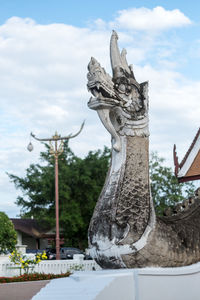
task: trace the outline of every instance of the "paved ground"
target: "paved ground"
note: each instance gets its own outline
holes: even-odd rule
[[[0,284],[0,300],[30,300],[36,293],[40,291],[40,289],[46,285],[49,281],[45,280],[43,281],[21,282],[15,283],[10,283]]]

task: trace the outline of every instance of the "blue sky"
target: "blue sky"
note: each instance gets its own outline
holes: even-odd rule
[[[150,0],[143,1],[139,0],[135,1],[112,1],[85,1],[45,0],[26,1],[22,0],[9,0],[7,1],[2,1],[0,15],[0,24],[2,24],[8,19],[14,16],[17,16],[23,18],[31,18],[38,23],[43,24],[60,23],[69,24],[84,28],[92,25],[95,20],[100,18],[107,22],[108,22],[116,16],[118,11],[135,7],[136,8],[145,7],[151,9],[157,6],[161,6],[168,10],[178,9],[185,14],[188,18],[192,20],[193,24],[187,28],[175,30],[166,33],[164,38],[169,39],[181,39],[182,43],[174,55],[175,59],[180,56],[179,49],[182,53],[180,54],[183,55],[183,48],[187,49],[189,46],[192,39],[198,39],[199,33],[199,20],[200,2],[196,0],[190,1],[183,0],[176,1],[170,0],[148,1]],[[192,67],[198,63],[195,58],[191,57],[189,62],[179,66],[180,71],[183,72],[190,71],[190,78],[198,78],[198,67],[194,68]],[[156,65],[156,57],[154,57],[155,63]]]
[[[112,29],[118,31],[120,48],[125,47],[129,64],[133,64],[136,78],[139,82],[149,80],[150,122],[150,150],[156,151],[165,158],[167,165],[173,166],[172,153],[173,143],[177,144],[178,156],[182,159],[199,127],[200,101],[200,15],[200,1],[166,1],[162,0],[154,1],[62,1],[38,0],[32,1],[8,0],[0,2],[0,114],[1,120],[0,133],[1,139],[0,158],[0,185],[1,195],[0,210],[5,211],[11,218],[19,214],[20,210],[14,203],[19,193],[9,181],[6,171],[22,177],[30,164],[38,161],[39,153],[43,149],[41,145],[34,142],[34,151],[30,153],[25,149],[30,139],[29,135],[31,131],[40,137],[52,136],[56,130],[63,135],[77,131],[82,121],[86,118],[86,123],[83,133],[77,138],[70,141],[70,145],[75,154],[84,157],[89,150],[102,149],[104,145],[110,146],[110,137],[103,127],[94,111],[90,111],[87,106],[90,95],[87,91],[86,84],[87,65],[91,56],[95,57],[108,72],[110,72],[109,49],[109,41]]]
[[[116,15],[117,11],[134,7],[137,8],[144,7],[152,9],[157,6],[161,6],[168,10],[179,9],[186,15],[195,22],[199,22],[199,14],[200,4],[198,0],[187,1],[185,0],[160,0],[156,1],[148,0],[128,0],[104,1],[106,0],[99,1],[87,0],[83,1],[51,0],[6,0],[8,1],[1,0],[0,21],[1,24],[5,22],[9,17],[16,16],[23,18],[27,17],[32,18],[37,22],[42,24],[61,23],[66,23],[81,27],[85,27],[88,23],[100,18],[108,21]]]
[[[99,1],[87,0],[83,1],[51,0],[9,0],[5,1],[1,1],[1,6],[0,19],[1,23],[5,22],[9,18],[13,16],[18,16],[23,18],[28,17],[35,19],[38,23],[47,24],[56,22],[61,23],[65,23],[67,22],[73,25],[84,27],[88,21],[102,18],[106,21],[109,21],[115,15],[117,11],[134,7],[137,8],[144,7],[149,8],[153,8],[157,6],[161,6],[168,10],[179,9],[190,18],[198,22],[199,18],[199,13],[200,3],[196,0],[189,1],[179,0],[159,0],[155,1],[151,0],[123,0],[125,1],[118,0],[104,1],[106,0]]]

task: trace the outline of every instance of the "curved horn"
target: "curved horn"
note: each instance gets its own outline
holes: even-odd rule
[[[123,66],[120,53],[117,42],[118,38],[118,37],[117,33],[113,30],[110,42],[110,56],[112,69],[113,71],[113,75],[114,73],[114,69],[116,69],[116,67],[122,67],[123,69]]]
[[[123,49],[121,53],[121,59],[123,66],[123,67],[127,72],[127,73],[131,74],[131,72],[127,62],[126,57],[127,52],[126,49]]]

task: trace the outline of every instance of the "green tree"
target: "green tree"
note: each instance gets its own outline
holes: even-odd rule
[[[164,159],[158,156],[156,152],[151,153],[149,169],[150,168],[151,187],[152,195],[154,202],[157,215],[162,215],[164,210],[168,207],[173,207],[177,203],[182,201],[190,196],[194,193],[195,189],[193,182],[188,182],[179,184],[171,168],[164,166]]]
[[[72,245],[82,248],[87,247],[87,230],[93,211],[95,205],[104,182],[110,159],[110,153],[109,149],[105,147],[103,151],[90,151],[86,157],[82,159],[74,155],[68,146],[68,142],[65,142],[63,154],[59,156],[59,204],[60,226],[63,231],[66,246]],[[31,164],[27,170],[24,178],[19,177],[11,174],[8,174],[12,182],[14,182],[15,186],[22,191],[23,196],[19,196],[16,201],[16,204],[21,207],[21,216],[25,218],[33,216],[36,219],[41,220],[51,227],[55,227],[55,196],[54,173],[54,159],[49,153],[49,147],[45,143],[46,151],[40,153],[40,159],[42,163],[35,164]]]
[[[59,157],[59,190],[60,226],[63,231],[66,246],[76,246],[84,249],[87,245],[87,232],[89,224],[95,205],[104,183],[110,160],[110,153],[109,149],[105,147],[103,151],[90,151],[86,157],[82,159],[73,154],[68,145],[65,141],[63,154]],[[12,182],[14,182],[15,186],[22,191],[23,196],[19,196],[16,201],[16,204],[21,207],[21,217],[27,218],[32,216],[36,219],[41,220],[51,227],[55,227],[55,196],[54,173],[54,159],[49,153],[49,147],[45,143],[46,151],[40,153],[41,164],[32,164],[27,168],[25,177],[23,178],[10,174],[8,174]],[[178,184],[177,180],[173,174],[171,169],[163,165],[164,159],[159,157],[156,153],[152,153],[150,161],[150,170],[152,194],[155,204],[157,214],[162,214],[163,210],[168,206],[172,206],[194,192],[194,187],[193,183]]]
[[[17,235],[15,230],[13,224],[8,217],[4,212],[0,212],[0,254],[6,254],[7,250],[8,251],[12,252],[15,248],[15,246],[17,242]]]

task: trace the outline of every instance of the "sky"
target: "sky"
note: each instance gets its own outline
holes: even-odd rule
[[[69,145],[76,155],[82,157],[86,156],[89,150],[103,149],[104,145],[110,147],[110,136],[101,123],[95,111],[90,110],[87,106],[90,95],[86,88],[87,80],[87,66],[91,56],[95,57],[111,75],[109,52],[109,41],[113,29],[117,30],[119,37],[119,47],[127,49],[128,64],[133,64],[135,76],[138,82],[149,81],[150,123],[150,151],[157,151],[159,155],[165,159],[165,164],[173,168],[173,158],[172,153],[174,142],[177,146],[177,152],[180,162],[189,147],[199,127],[200,105],[200,2],[196,0],[187,1],[183,0],[146,0],[102,1],[32,0],[0,0],[0,146],[0,211],[6,212],[10,218],[19,216],[21,210],[15,203],[17,197],[20,193],[9,180],[7,173],[25,177],[26,171],[30,164],[39,162],[39,154],[45,148],[42,144],[30,138],[30,131],[40,138],[51,137],[56,131],[62,135],[66,135],[77,132],[84,119],[86,121],[83,131],[78,137],[71,139]],[[32,152],[27,152],[27,146],[30,140],[35,148]]]

